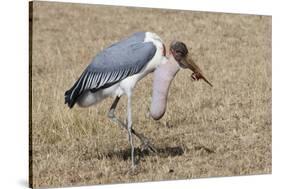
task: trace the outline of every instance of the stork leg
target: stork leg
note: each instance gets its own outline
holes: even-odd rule
[[[131,103],[131,94],[128,95],[127,111],[127,124],[128,136],[131,147],[131,154],[132,164],[132,168],[136,167],[135,166],[134,155],[134,146],[132,132],[132,118]]]
[[[116,123],[121,127],[125,129],[128,129],[126,124],[125,124],[119,119],[115,116],[115,110],[120,99],[121,98],[117,96],[114,101],[110,108],[109,113],[108,111],[108,116],[112,121]],[[141,141],[142,145],[142,150],[147,149],[148,149],[153,152],[156,153],[157,151],[146,137],[142,134],[137,132],[132,128],[131,127],[131,132]]]

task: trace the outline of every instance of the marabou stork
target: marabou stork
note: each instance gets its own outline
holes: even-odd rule
[[[156,120],[160,119],[165,113],[167,100],[167,96],[170,84],[177,72],[181,69],[189,68],[193,72],[191,76],[193,80],[197,80],[202,79],[212,86],[210,82],[203,76],[202,72],[189,56],[187,47],[183,42],[175,41],[172,42],[167,53],[163,42],[157,34],[149,32],[138,32],[110,46],[99,53],[95,57],[72,87],[65,92],[65,102],[71,109],[76,103],[81,107],[88,107],[97,103],[110,96],[115,96],[115,99],[108,113],[108,117],[115,123],[128,130],[128,136],[131,147],[131,151],[132,167],[135,167],[134,154],[134,147],[132,133],[141,140],[143,147],[147,148],[156,153],[156,149],[151,144],[148,139],[141,134],[136,132],[132,127],[131,98],[136,83],[148,74],[154,72],[152,101],[150,111],[150,116]],[[125,94],[128,98],[127,105],[127,120],[126,124],[115,116],[115,109],[121,96]]]

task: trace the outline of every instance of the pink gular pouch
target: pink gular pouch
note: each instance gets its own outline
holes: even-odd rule
[[[154,72],[153,83],[153,90],[151,106],[150,111],[150,115],[154,120],[158,120],[162,118],[164,116],[166,109],[167,100],[169,88],[171,83],[173,79],[177,73],[179,71],[180,67],[177,63],[168,61],[158,66]]]

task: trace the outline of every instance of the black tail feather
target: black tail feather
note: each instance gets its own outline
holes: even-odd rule
[[[76,98],[74,101],[74,98],[70,98],[72,92],[71,88],[70,90],[66,91],[64,96],[65,98],[65,104],[67,104],[69,108],[72,108],[74,105],[76,101]]]
[[[66,91],[64,95],[65,99],[65,104],[67,104],[69,108],[71,108],[75,105],[76,101],[80,94],[79,91],[80,93],[81,86],[81,82],[79,82],[79,81],[83,75],[83,73],[80,77],[70,89]]]

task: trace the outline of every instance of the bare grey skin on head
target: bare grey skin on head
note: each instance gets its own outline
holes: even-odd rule
[[[189,68],[194,72],[192,78],[196,80],[204,78],[202,73],[198,66],[188,57],[188,51],[185,44],[181,42],[173,42],[170,46],[168,55],[165,54],[165,46],[159,36],[150,32],[138,32],[110,46],[97,54],[91,63],[85,70],[71,88],[65,92],[65,102],[71,109],[76,103],[81,107],[88,107],[97,103],[110,96],[114,96],[115,99],[108,113],[108,117],[115,123],[128,131],[128,135],[131,151],[132,167],[135,168],[133,134],[142,142],[142,149],[148,149],[153,152],[157,152],[157,150],[144,135],[137,132],[132,128],[133,123],[132,119],[131,100],[135,84],[148,74],[154,72],[153,90],[150,114],[153,119],[157,120],[163,117],[166,110],[167,96],[171,82],[180,68]],[[127,105],[127,123],[123,122],[115,116],[115,110],[120,99],[124,95],[128,96]]]
[[[177,41],[173,41],[170,46],[170,51],[175,59],[183,69],[187,68],[194,72],[192,73],[191,77],[193,80],[197,80],[202,79],[208,84],[212,87],[212,85],[206,78],[201,70],[195,63],[193,60],[188,54],[189,53],[187,48],[185,44],[182,42]]]

